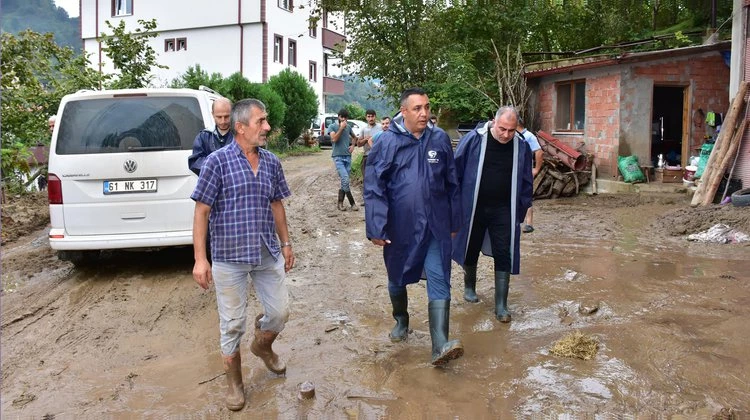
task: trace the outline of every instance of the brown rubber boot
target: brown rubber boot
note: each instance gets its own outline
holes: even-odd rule
[[[245,404],[244,386],[242,377],[240,352],[239,351],[230,356],[223,356],[223,365],[225,373],[227,385],[226,404],[227,408],[233,411],[241,410]]]
[[[286,373],[286,366],[279,358],[277,354],[273,352],[272,345],[279,333],[272,331],[264,331],[260,330],[259,320],[264,316],[261,314],[256,317],[254,338],[251,344],[251,350],[253,354],[262,359],[268,370],[279,375]]]

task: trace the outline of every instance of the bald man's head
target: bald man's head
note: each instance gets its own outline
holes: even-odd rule
[[[230,128],[230,124],[231,110],[232,106],[231,101],[225,98],[220,98],[215,100],[212,104],[212,115],[214,119],[216,126],[220,133],[225,134]]]

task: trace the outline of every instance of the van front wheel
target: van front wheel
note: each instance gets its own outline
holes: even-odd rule
[[[68,261],[72,263],[77,267],[81,267],[89,265],[96,261],[99,257],[100,251],[58,251],[58,258],[63,261]]]

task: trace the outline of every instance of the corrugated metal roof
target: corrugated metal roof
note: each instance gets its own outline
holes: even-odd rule
[[[28,149],[32,153],[27,159],[27,163],[32,166],[41,165],[47,164],[48,160],[49,152],[49,146],[33,146]]]
[[[616,54],[612,54],[582,57],[578,58],[569,58],[538,62],[529,63],[524,66],[524,76],[528,79],[536,78],[548,75],[593,68],[597,68],[626,63],[657,60],[664,58],[694,55],[712,51],[717,51],[731,49],[731,41],[724,41],[716,43],[705,45],[677,48],[664,50]]]

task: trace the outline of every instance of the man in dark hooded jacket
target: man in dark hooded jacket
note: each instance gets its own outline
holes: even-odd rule
[[[510,274],[518,274],[520,266],[520,226],[532,201],[533,182],[530,146],[516,130],[519,117],[515,108],[506,106],[499,109],[494,119],[482,125],[463,137],[457,147],[455,157],[461,188],[463,219],[460,230],[453,240],[453,259],[464,268],[464,299],[469,302],[479,302],[476,294],[477,264],[480,251],[494,258],[495,302],[495,315],[500,322],[510,322],[511,316],[507,308]]]
[[[449,324],[451,253],[451,236],[458,231],[460,222],[460,192],[450,139],[443,130],[427,125],[430,112],[428,95],[421,89],[413,88],[405,91],[400,98],[401,116],[395,118],[388,129],[380,135],[369,154],[364,186],[367,237],[376,245],[381,246],[388,275],[388,288],[396,324],[390,335],[392,341],[397,342],[406,339],[409,328],[408,299],[406,285],[418,282],[426,273],[430,331],[432,342],[432,365],[440,366],[464,354],[460,340],[448,340]]]

